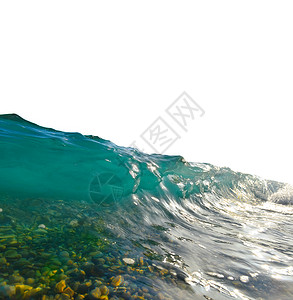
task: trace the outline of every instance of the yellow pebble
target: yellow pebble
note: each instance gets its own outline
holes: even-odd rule
[[[99,288],[96,288],[90,292],[91,297],[95,299],[99,299],[101,295],[101,292]]]
[[[149,271],[152,272],[154,271],[152,270],[154,270],[152,266],[148,266]]]
[[[62,292],[70,296],[71,297],[73,297],[74,293],[74,291],[69,287],[68,287]]]
[[[140,257],[140,265],[143,266],[144,264],[143,257]]]
[[[66,286],[65,280],[62,280],[56,284],[55,288],[58,293],[62,293],[64,290],[64,289]]]
[[[33,285],[35,281],[35,279],[33,278],[27,278],[26,283],[29,285]]]
[[[107,287],[104,285],[101,287],[100,288],[102,295],[108,295],[109,294],[109,290],[108,287]]]
[[[121,275],[119,275],[115,277],[111,282],[112,285],[116,287],[121,285],[123,283],[124,279]]]
[[[161,275],[164,275],[168,273],[168,270],[167,269],[163,269],[160,271]]]
[[[20,291],[28,290],[32,289],[32,287],[28,285],[17,284],[16,286],[15,284],[15,288],[18,289],[22,290]]]

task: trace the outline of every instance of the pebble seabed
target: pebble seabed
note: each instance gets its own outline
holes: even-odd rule
[[[1,199],[0,224],[0,299],[101,299],[106,300],[139,299],[186,299],[186,292],[192,297],[192,290],[176,273],[172,268],[164,268],[146,252],[135,251],[129,247],[123,248],[106,229],[104,217],[87,212],[87,205],[74,203],[70,205],[63,201],[56,201],[48,202],[37,199],[19,200]],[[172,293],[168,294],[168,289],[172,287]],[[174,298],[174,290],[176,294]]]

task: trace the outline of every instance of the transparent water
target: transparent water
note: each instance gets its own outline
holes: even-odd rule
[[[0,120],[0,299],[293,299],[293,262],[292,189],[289,185],[235,172],[227,168],[219,168],[209,164],[189,163],[179,156],[148,155],[131,148],[121,147],[101,138],[73,133],[66,133],[38,126],[15,115],[1,115]]]

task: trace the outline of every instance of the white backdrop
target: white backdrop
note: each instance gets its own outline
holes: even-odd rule
[[[212,163],[221,166],[228,166],[235,170],[256,174],[266,178],[293,183],[292,136],[293,64],[293,1],[104,1],[0,1],[0,113],[15,113],[40,125],[66,131],[76,131],[86,134],[94,134],[127,147],[142,134],[157,117],[161,117],[181,136],[165,153],[182,155],[189,161]],[[201,117],[190,118],[187,133],[174,123],[164,110],[185,90],[206,113]]]

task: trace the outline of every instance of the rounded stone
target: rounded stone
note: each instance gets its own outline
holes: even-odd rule
[[[119,275],[117,276],[116,277],[112,279],[111,284],[116,287],[121,285],[124,281],[124,280],[123,276]]]
[[[16,252],[18,251],[14,250],[7,250],[4,254],[5,257],[11,259],[16,259],[21,257],[21,255]]]
[[[9,296],[9,298],[13,296],[14,294],[15,296],[16,290],[14,286],[6,285],[4,285],[0,287],[0,296],[3,296],[5,300],[7,296],[8,298]]]
[[[131,265],[133,265],[135,262],[135,260],[131,258],[124,258],[122,259],[124,263]]]
[[[104,295],[108,295],[109,294],[109,290],[108,287],[107,287],[104,285],[100,287],[101,294]]]
[[[58,293],[62,293],[64,290],[66,286],[65,280],[63,280],[59,281],[56,285],[55,288]]]
[[[99,299],[101,295],[101,292],[99,288],[96,288],[90,292],[90,297],[93,299]]]
[[[247,276],[244,275],[240,276],[240,281],[244,283],[250,282],[249,281],[249,277]]]
[[[69,253],[66,251],[62,251],[61,253],[60,251],[60,256],[66,258],[70,257],[69,256]]]

